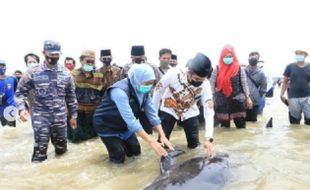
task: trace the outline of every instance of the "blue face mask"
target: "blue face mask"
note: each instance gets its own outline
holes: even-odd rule
[[[304,62],[305,58],[303,55],[296,55],[295,58],[296,61],[299,62]]]
[[[151,91],[151,90],[153,86],[151,85],[147,86],[143,85],[142,84],[138,90],[139,93],[145,94]]]
[[[225,64],[229,65],[233,63],[233,57],[224,57],[223,60]]]
[[[35,67],[35,66],[39,64],[37,63],[30,63],[26,66],[29,68]]]
[[[93,71],[94,67],[91,65],[84,64],[83,66],[83,70],[87,72],[89,72]]]
[[[6,68],[0,68],[0,75],[5,75],[6,71]]]

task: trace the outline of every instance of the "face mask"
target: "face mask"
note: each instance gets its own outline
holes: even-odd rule
[[[35,67],[35,66],[39,64],[37,63],[30,63],[26,66],[29,68]]]
[[[152,87],[152,85],[147,86],[143,85],[142,84],[138,90],[139,93],[145,94],[151,91]]]
[[[72,64],[66,64],[65,67],[70,71],[74,70],[75,66]]]
[[[296,61],[299,62],[304,62],[305,58],[303,55],[296,55],[295,58]]]
[[[19,82],[21,78],[22,77],[16,77],[17,81]]]
[[[94,70],[94,67],[91,65],[84,64],[83,66],[83,70],[87,72],[90,72]]]
[[[160,61],[160,65],[162,65],[166,67],[168,67],[169,63],[169,62],[164,61]]]
[[[176,67],[177,64],[170,64],[172,63],[168,64],[172,67]]]
[[[135,58],[135,63],[139,64],[142,63],[142,59],[140,58]]]
[[[250,59],[249,62],[250,65],[253,66],[257,64],[258,62],[258,60],[256,59]]]
[[[191,80],[189,83],[195,87],[199,87],[203,82],[201,81],[197,81]]]
[[[110,65],[112,60],[113,59],[103,59],[103,61],[102,62],[106,65]]]
[[[233,63],[233,57],[224,57],[223,60],[225,64],[229,65]]]
[[[58,63],[59,57],[53,58],[55,57],[46,57],[46,60],[50,60],[49,64],[54,65],[56,65]]]
[[[0,75],[5,75],[6,71],[6,68],[0,68]]]

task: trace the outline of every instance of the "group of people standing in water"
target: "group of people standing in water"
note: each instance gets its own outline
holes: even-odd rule
[[[131,53],[131,62],[122,67],[112,63],[113,57],[110,49],[101,50],[99,59],[102,64],[100,68],[96,70],[96,52],[92,50],[84,50],[79,58],[81,68],[75,69],[75,59],[67,56],[63,67],[59,62],[61,47],[58,41],[45,41],[43,48],[44,61],[39,64],[39,57],[34,54],[27,54],[24,59],[28,67],[27,71],[14,80],[5,76],[2,70],[6,68],[6,63],[0,59],[0,88],[4,89],[2,95],[2,105],[6,105],[7,100],[12,100],[10,104],[16,107],[21,121],[27,121],[31,118],[34,135],[34,146],[32,158],[32,162],[41,162],[47,159],[47,151],[49,140],[54,144],[56,155],[63,155],[67,150],[67,139],[76,143],[98,136],[106,147],[111,163],[123,163],[126,156],[132,156],[141,154],[141,148],[137,136],[141,137],[160,156],[167,156],[167,151],[174,150],[175,145],[169,140],[176,122],[184,128],[188,148],[196,148],[200,144],[198,115],[204,118],[205,133],[202,142],[209,156],[215,155],[213,133],[216,123],[223,127],[229,127],[232,119],[237,128],[246,128],[246,121],[257,122],[257,115],[263,111],[259,109],[264,102],[265,94],[273,90],[273,84],[268,85],[268,77],[258,65],[261,61],[259,52],[251,52],[248,59],[249,65],[241,66],[232,45],[227,45],[223,48],[217,65],[213,67],[208,56],[198,52],[184,67],[178,65],[177,58],[170,49],[164,48],[159,51],[159,66],[149,63],[145,55],[144,46],[132,46]],[[284,73],[284,79],[281,94],[281,100],[288,105],[290,122],[297,125],[300,121],[302,112],[305,116],[305,123],[310,126],[310,65],[304,61],[308,54],[302,50],[296,50],[296,62],[287,66]],[[155,130],[159,135],[154,138],[150,134]],[[6,120],[2,107],[2,117],[1,122]],[[12,91],[8,92],[6,86],[11,86]],[[284,96],[287,89],[288,99]]]

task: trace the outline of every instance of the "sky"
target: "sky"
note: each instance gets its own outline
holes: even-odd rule
[[[178,55],[178,63],[183,65],[198,52],[204,53],[210,58],[214,66],[218,64],[220,54],[224,45],[229,44],[233,45],[240,63],[247,63],[248,54],[252,51],[259,51],[266,67],[276,75],[282,75],[286,65],[294,61],[294,50],[301,49],[310,52],[310,35],[309,16],[309,2],[305,0],[193,0],[73,0],[13,0],[7,1],[1,0],[0,5],[0,59],[6,60],[9,74],[18,69],[25,71],[26,67],[23,60],[24,55],[30,52],[37,53],[42,60],[43,40],[58,40],[62,45],[62,56],[59,64],[63,64],[63,59],[67,56],[73,57],[77,60],[83,50],[88,49],[95,50],[97,59],[96,66],[100,67],[99,57],[100,49],[111,49],[115,63],[122,65],[130,62],[130,50],[132,45],[144,45],[147,57],[151,63],[158,64],[158,53],[161,48],[168,48]]]

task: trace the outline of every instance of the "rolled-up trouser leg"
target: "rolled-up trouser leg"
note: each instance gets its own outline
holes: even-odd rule
[[[47,159],[47,150],[49,141],[50,133],[50,127],[51,123],[49,122],[47,118],[38,115],[34,115],[32,119],[32,125],[34,133],[34,148],[32,158],[32,162],[39,162],[43,161]]]
[[[67,150],[67,121],[65,120],[61,121],[58,121],[53,123],[51,127],[51,139],[53,144],[55,148],[55,152],[57,155],[61,155],[65,153]]]
[[[198,117],[192,117],[194,118],[190,118],[182,122],[184,131],[185,131],[187,141],[189,149],[190,148],[196,148],[199,144],[199,131],[198,124],[199,122]]]
[[[291,124],[300,124],[301,117],[302,111],[302,99],[305,99],[303,98],[290,98],[288,99],[289,107],[288,105],[289,109],[289,120]]]
[[[290,112],[289,113],[289,118],[290,124],[300,124],[300,120],[302,119],[298,119],[292,116]]]
[[[302,111],[304,114],[305,123],[306,125],[310,125],[310,97],[307,97],[304,101]]]

